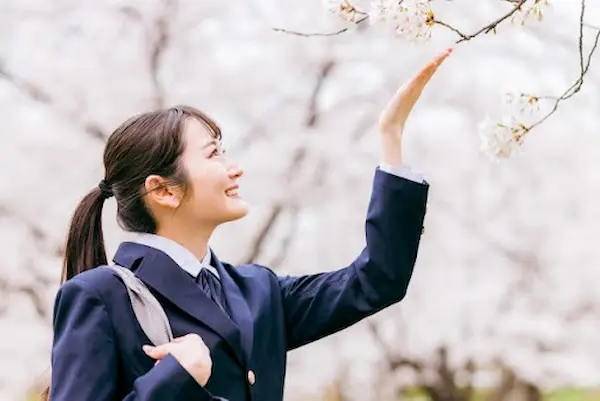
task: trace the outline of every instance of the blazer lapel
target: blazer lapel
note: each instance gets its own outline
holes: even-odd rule
[[[197,285],[192,277],[178,266],[170,257],[160,250],[140,244],[129,242],[123,242],[115,254],[114,262],[120,265],[131,269],[146,285],[159,293],[179,308],[220,335],[230,346],[241,364],[243,364],[245,354],[242,350],[242,341],[239,329]],[[232,309],[240,302],[232,300]]]
[[[241,292],[238,286],[232,278],[229,272],[212,251],[212,263],[218,272],[224,289],[225,297],[230,307],[233,319],[237,324],[241,332],[242,347],[246,361],[249,361],[252,353],[253,343],[253,320],[248,305]]]

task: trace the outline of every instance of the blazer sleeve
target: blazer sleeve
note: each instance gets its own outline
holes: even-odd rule
[[[141,401],[193,399],[201,401],[215,400],[208,391],[198,384],[188,372],[170,355],[163,360],[144,375],[135,380],[132,391],[124,397],[118,396],[117,391],[119,369],[117,351],[111,322],[104,304],[88,283],[76,278],[62,285],[56,297],[53,320],[54,334],[52,353],[52,374],[50,392],[50,401],[111,401],[116,400]]]
[[[403,299],[406,293],[416,260],[424,220],[428,190],[427,182],[419,183],[387,173],[376,169],[366,220],[366,246],[355,260],[348,266],[336,271],[304,276],[287,276],[278,278],[284,307],[288,345],[288,349],[293,349],[339,331],[376,312]]]

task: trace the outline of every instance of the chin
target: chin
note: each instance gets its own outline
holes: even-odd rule
[[[238,220],[246,216],[249,212],[249,205],[244,201],[238,198],[235,203],[229,206],[226,214],[227,216],[226,221],[233,221]]]

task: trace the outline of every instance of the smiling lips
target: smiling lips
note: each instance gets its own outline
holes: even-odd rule
[[[225,193],[228,197],[239,197],[238,192],[239,185],[234,185],[226,190]]]

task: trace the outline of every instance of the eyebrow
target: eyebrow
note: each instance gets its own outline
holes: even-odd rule
[[[220,145],[219,144],[214,138],[213,140],[211,140],[202,146],[201,149],[205,149],[213,145],[216,146]]]

